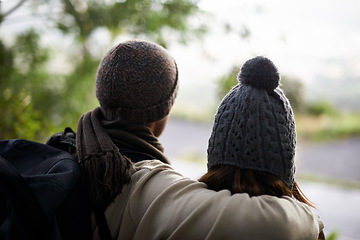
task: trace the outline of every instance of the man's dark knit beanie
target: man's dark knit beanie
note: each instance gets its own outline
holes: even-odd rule
[[[227,165],[245,169],[264,171],[273,174],[283,181],[288,188],[292,188],[294,181],[295,165],[294,161],[296,144],[296,136],[294,116],[289,101],[279,87],[280,77],[276,67],[269,59],[262,57],[257,57],[246,61],[238,75],[238,83],[224,98],[219,107],[216,115],[212,133],[209,140],[208,155],[208,168],[210,169],[219,165]]]
[[[164,48],[158,45],[147,41],[137,40],[131,40],[119,44],[108,52],[100,63],[97,73],[96,80],[96,95],[100,103],[102,111],[108,120],[123,120],[143,124],[153,122],[160,120],[168,115],[176,97],[178,88],[178,72],[176,62],[167,52]]]

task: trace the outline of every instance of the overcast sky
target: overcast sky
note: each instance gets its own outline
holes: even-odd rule
[[[212,90],[205,87],[214,82],[216,78],[228,72],[234,66],[240,66],[245,61],[257,55],[263,55],[270,58],[277,66],[281,74],[296,77],[303,81],[305,85],[311,85],[320,76],[332,78],[338,78],[340,82],[344,76],[353,76],[360,80],[360,1],[354,0],[304,0],[300,1],[290,0],[260,0],[256,1],[250,0],[226,0],[222,1],[212,0],[203,0],[199,3],[201,8],[214,14],[209,20],[212,27],[211,32],[203,42],[195,42],[185,47],[181,46],[170,48],[178,62],[181,73],[184,88],[188,91],[192,88],[196,87]],[[241,39],[238,34],[225,34],[221,27],[224,22],[230,23],[236,31],[245,26],[251,31],[248,39]],[[206,96],[198,101],[209,101]],[[190,96],[186,94],[185,98],[193,100]],[[202,50],[205,50],[208,56],[204,55]]]
[[[329,76],[340,80],[345,76],[355,76],[360,80],[360,0],[304,0],[300,1],[290,0],[200,0],[200,8],[210,13],[207,18],[207,22],[211,27],[210,32],[203,41],[192,42],[186,46],[180,45],[172,45],[169,49],[178,62],[180,73],[182,89],[178,97],[188,103],[195,102],[200,89],[201,97],[197,102],[214,100],[213,93],[215,87],[214,82],[218,77],[228,73],[233,66],[240,66],[244,61],[257,55],[263,55],[269,57],[277,66],[281,74],[297,77],[307,84],[314,82],[318,76]],[[14,13],[8,24],[4,24],[0,30],[0,34],[8,34],[24,28],[33,26],[37,22],[28,20],[23,10]],[[248,39],[241,39],[239,32],[245,26],[250,32]],[[223,26],[228,22],[236,32],[225,34]],[[18,1],[6,0],[2,5],[3,10]],[[104,34],[100,40],[104,42]],[[105,50],[100,48],[100,52]]]
[[[218,60],[212,66],[220,69],[232,64],[239,64],[255,55],[265,55],[272,59],[282,72],[296,74],[302,77],[309,76],[304,72],[313,72],[322,71],[324,66],[333,60],[340,60],[351,62],[357,69],[353,71],[360,73],[360,1],[354,0],[308,0],[296,1],[272,0],[253,1],[225,0],[221,2],[214,0],[201,0],[200,7],[214,14],[214,18],[211,22],[213,33],[206,38],[204,43],[188,45],[189,52],[182,48],[174,52],[182,59],[182,54],[197,53],[197,49],[202,45],[210,55]],[[245,25],[250,31],[250,38],[243,40],[235,34],[227,35],[219,29],[222,22],[227,22],[239,29]],[[326,69],[333,71],[337,69]]]

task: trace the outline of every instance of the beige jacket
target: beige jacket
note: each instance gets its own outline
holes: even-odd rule
[[[270,196],[250,197],[246,194],[239,194],[231,195],[229,191],[225,190],[217,192],[206,189],[206,185],[184,177],[173,170],[171,166],[164,164],[159,161],[143,161],[135,164],[135,170],[130,184],[124,187],[123,191],[107,209],[105,213],[109,228],[113,238],[122,240],[133,239],[145,240],[152,239],[219,239],[223,240],[236,239],[269,239],[273,240],[280,239],[316,239],[323,225],[317,214],[313,212],[311,208],[288,197],[279,198]],[[94,234],[94,239],[99,239],[98,230],[95,222],[93,226]]]

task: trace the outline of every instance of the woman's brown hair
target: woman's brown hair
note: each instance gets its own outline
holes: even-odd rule
[[[279,197],[286,196],[292,197],[314,208],[314,204],[303,194],[295,180],[292,190],[291,190],[277,177],[272,174],[262,171],[243,169],[235,167],[223,165],[219,165],[212,168],[198,180],[207,184],[208,188],[217,191],[225,189],[229,190],[232,194],[237,193],[248,193],[250,197],[264,195],[270,195]]]

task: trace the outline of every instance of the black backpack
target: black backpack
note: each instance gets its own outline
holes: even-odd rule
[[[90,213],[86,199],[79,181],[80,175],[80,168],[74,156],[65,151],[43,144],[26,140],[17,139],[0,141],[0,239],[91,239]]]

